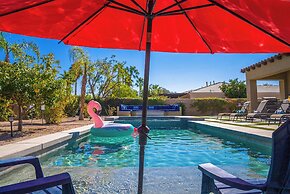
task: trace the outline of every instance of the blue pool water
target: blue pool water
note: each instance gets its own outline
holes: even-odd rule
[[[263,178],[267,176],[270,162],[270,146],[262,143],[249,141],[237,138],[223,132],[219,134],[219,129],[210,129],[205,126],[194,127],[195,125],[190,127],[183,121],[171,119],[149,119],[148,124],[151,128],[149,135],[152,139],[147,142],[145,153],[144,190],[144,194],[158,193],[162,194],[179,193],[200,193],[201,183],[201,174],[197,167],[198,164],[210,162],[228,171],[233,174],[243,178]],[[126,138],[99,138],[88,135],[59,149],[41,156],[41,162],[45,175],[51,175],[63,172],[69,172],[72,177],[73,183],[77,193],[100,193],[104,194],[119,193],[137,193],[138,167],[139,151],[138,138],[134,138],[130,136]],[[31,167],[26,167],[0,177],[0,186],[35,178],[34,171]],[[140,124],[140,120],[120,120],[117,122],[126,123],[132,123],[136,128]],[[205,132],[210,130],[215,130],[215,133],[211,133]],[[201,128],[207,129],[202,132]]]
[[[176,167],[197,166],[198,164],[210,162],[219,166],[237,166],[245,169],[247,176],[252,176],[259,175],[265,177],[268,171],[270,160],[269,152],[262,150],[258,150],[244,143],[231,141],[230,139],[222,139],[208,134],[204,134],[194,130],[173,127],[173,129],[164,129],[152,128],[150,132],[151,139],[146,146],[145,163],[145,167]],[[78,166],[94,168],[103,167],[138,167],[138,155],[139,151],[138,138],[129,137],[117,138],[98,138],[90,136],[82,140],[82,141],[53,153],[43,159],[45,165],[52,166]]]

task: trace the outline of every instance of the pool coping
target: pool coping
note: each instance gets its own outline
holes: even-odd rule
[[[266,130],[254,128],[249,127],[237,126],[232,125],[228,124],[218,123],[207,121],[190,121],[188,122],[192,122],[206,125],[214,127],[226,129],[237,133],[241,133],[246,134],[252,136],[256,136],[271,140],[272,138],[272,133],[275,131],[270,130]]]
[[[90,129],[93,125],[94,124],[89,124],[91,125],[88,125],[59,132],[37,137],[36,138],[32,138],[17,142],[1,146],[0,147],[0,159],[4,159],[16,157],[20,157],[29,155],[41,152],[55,146],[66,142],[72,138],[73,134],[73,132],[78,132],[80,136],[89,133]]]

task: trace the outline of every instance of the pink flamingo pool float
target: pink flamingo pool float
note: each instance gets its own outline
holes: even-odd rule
[[[117,137],[131,135],[132,133],[132,136],[136,136],[137,130],[130,124],[111,123],[105,124],[103,120],[101,118],[94,110],[95,108],[99,113],[102,109],[101,104],[93,100],[91,100],[88,104],[87,110],[89,115],[91,116],[94,122],[94,126],[91,129],[91,134],[95,136],[104,137]]]

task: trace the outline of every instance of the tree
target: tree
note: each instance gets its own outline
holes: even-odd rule
[[[5,39],[2,32],[0,38],[0,43],[1,47],[5,52],[5,63],[1,62],[0,83],[0,95],[9,100],[11,99],[18,104],[18,128],[21,132],[22,129],[23,117],[23,110],[24,106],[32,100],[34,91],[32,89],[31,85],[35,82],[33,73],[30,68],[30,67],[34,62],[39,60],[39,50],[36,44],[31,42],[13,43],[8,43]],[[9,56],[11,52],[13,55],[13,64],[9,64],[10,60]]]
[[[3,32],[0,32],[0,50],[4,51],[4,57],[5,55],[4,61],[8,63],[10,63],[10,55],[12,55],[14,60],[16,60],[19,62],[22,60],[30,60],[30,61],[34,60],[34,56],[38,57],[37,58],[38,61],[39,59],[39,51],[38,47],[35,43],[31,42],[11,43],[7,41],[5,37]]]
[[[72,82],[70,83],[74,83],[74,94],[77,95],[77,80],[81,77],[82,73],[82,67],[81,69],[78,63],[73,63],[69,69],[68,74],[66,78]]]
[[[70,50],[70,55],[73,62],[71,69],[74,69],[74,72],[76,72],[75,76],[77,79],[78,75],[81,75],[82,77],[81,93],[80,102],[80,109],[79,120],[84,120],[84,113],[85,97],[86,93],[87,77],[87,72],[90,61],[88,55],[82,48],[78,47],[72,47]]]
[[[69,83],[64,79],[58,76],[59,70],[58,72],[59,66],[59,61],[55,59],[53,54],[49,54],[41,57],[41,62],[32,66],[31,68],[34,73],[34,77],[36,81],[32,86],[34,90],[35,94],[34,99],[34,103],[38,110],[40,110],[40,107],[43,103],[46,107],[45,112],[45,117],[46,123],[56,123],[60,122],[64,114],[64,109],[69,100],[71,96],[71,88]]]
[[[156,97],[161,95],[164,94],[170,93],[170,91],[165,88],[158,86],[160,85],[154,84],[150,84],[149,87],[149,95],[152,97]]]
[[[39,116],[40,107],[43,103],[47,107],[45,111],[46,119],[47,123],[55,123],[59,121],[62,115],[66,100],[70,94],[70,87],[67,86],[65,80],[58,77],[58,61],[54,59],[54,54],[49,54],[41,57],[39,63],[24,63],[30,60],[22,60],[18,61],[13,64],[4,62],[0,62],[0,97],[7,100],[11,100],[11,103],[16,103],[18,107],[18,129],[22,131],[22,124],[23,114],[27,112],[27,107],[34,107]]]
[[[137,97],[137,91],[133,89],[133,87],[138,77],[139,73],[135,66],[131,66],[125,67],[126,62],[120,62],[116,60],[114,54],[112,57],[103,59],[90,64],[88,76],[88,82],[90,90],[94,99],[98,98],[117,97]]]
[[[136,79],[136,83],[135,84],[137,88],[138,86],[138,93],[139,97],[141,97],[143,93],[143,89],[144,79],[140,77]]]
[[[123,84],[121,84],[118,89],[119,90],[114,90],[111,97],[126,98],[137,98],[138,96],[138,92],[131,87],[127,85]]]
[[[9,55],[11,51],[11,49],[9,48],[11,48],[9,43],[5,38],[2,31],[1,33],[0,31],[0,49],[4,51],[5,58],[4,61],[9,63],[10,61]]]
[[[246,86],[245,81],[239,81],[237,77],[236,79],[231,79],[230,78],[229,83],[223,83],[220,87],[220,88],[224,93],[226,97],[231,98],[246,98]]]
[[[33,87],[31,87],[35,82],[36,81],[34,76],[33,73],[29,67],[23,64],[12,64],[4,62],[1,62],[0,65],[0,96],[8,100],[10,99],[18,105],[18,130],[22,131],[22,119],[23,109],[25,105],[33,103],[32,102],[33,97],[34,99],[34,92]]]

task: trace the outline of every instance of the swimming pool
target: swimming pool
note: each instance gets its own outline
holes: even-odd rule
[[[179,120],[166,120],[153,120],[149,121],[151,140],[148,140],[145,153],[145,168],[144,193],[196,193],[200,188],[200,183],[201,179],[200,174],[196,169],[198,164],[210,162],[229,171],[234,174],[244,178],[266,177],[268,172],[270,161],[270,147],[262,145],[258,148],[246,142],[233,139],[229,136],[225,138],[215,136],[208,133],[204,133],[193,127],[189,128]],[[139,148],[138,139],[132,137],[104,139],[88,136],[83,138],[79,141],[52,152],[41,157],[41,162],[47,175],[65,171],[67,171],[72,174],[75,186],[80,193],[136,193],[137,179],[138,155]],[[31,171],[23,169],[15,178],[5,177],[9,180],[15,179],[20,180],[19,174],[28,174],[27,177],[32,176]],[[135,120],[119,120],[119,122],[133,123],[136,127],[139,121]],[[1,180],[0,183],[5,182]]]

